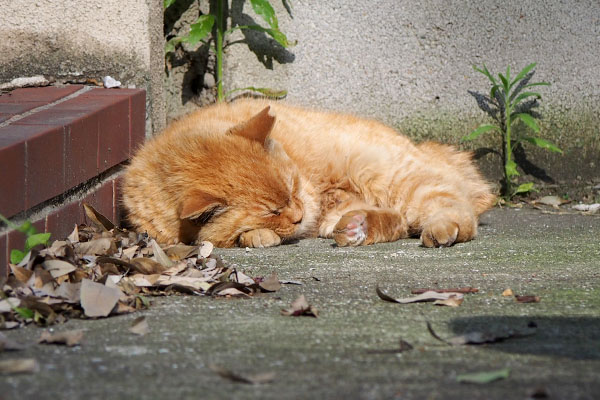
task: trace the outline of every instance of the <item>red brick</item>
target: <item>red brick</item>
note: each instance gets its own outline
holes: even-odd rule
[[[0,281],[1,281],[3,277],[7,276],[8,272],[8,263],[7,240],[7,235],[5,234],[0,234]]]
[[[70,189],[88,180],[97,175],[98,171],[97,167],[98,153],[98,114],[94,113],[84,118],[82,118],[73,122],[65,128],[65,189]]]
[[[88,115],[90,111],[84,110],[74,110],[60,109],[55,107],[51,107],[44,110],[37,112],[19,120],[11,125],[41,125],[62,126],[66,126]]]
[[[145,139],[146,109],[146,100],[145,91],[139,91],[138,93],[134,93],[130,98],[130,157],[133,156],[139,147],[144,143]]]
[[[12,140],[8,138],[3,138],[0,134],[0,194],[0,213],[6,217],[10,217],[25,209],[25,145],[23,142],[3,145],[8,141]]]
[[[103,110],[100,116],[99,130],[98,159],[98,170],[102,172],[128,159],[129,155],[129,98],[123,98]]]
[[[26,238],[25,234],[15,230],[8,233],[8,244],[7,242],[8,257],[10,257],[10,253],[12,249],[23,250],[25,245]],[[36,229],[37,233],[43,233],[45,230],[45,218],[40,220],[33,222],[33,225]]]
[[[26,209],[30,208],[60,194],[65,190],[64,177],[64,127],[48,127],[47,131],[42,134],[27,140],[26,145],[27,160],[26,175],[27,182],[26,187]]]
[[[58,87],[50,86],[52,87],[27,88],[17,89],[7,93],[0,95],[0,103],[31,102],[36,102],[51,103],[69,95],[83,88],[83,85],[70,85],[68,86]]]
[[[82,206],[79,201],[75,201],[63,206],[57,210],[49,214],[46,218],[46,226],[45,231],[52,233],[51,240],[61,240],[67,237],[73,230],[75,225],[84,223],[83,213],[81,211]]]
[[[100,213],[113,222],[115,220],[114,215],[114,197],[113,184],[112,180],[105,182],[97,189],[92,193],[87,196],[81,201],[87,203],[96,209]],[[86,223],[90,223],[86,216]]]
[[[23,103],[0,103],[0,114],[8,114],[12,116],[24,113],[38,107],[45,105],[47,103],[41,102],[27,102]]]

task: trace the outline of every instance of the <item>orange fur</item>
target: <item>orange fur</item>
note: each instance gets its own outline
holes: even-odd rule
[[[397,240],[412,235],[420,235],[424,246],[442,246],[470,240],[476,235],[478,217],[493,204],[495,198],[472,162],[470,155],[446,145],[431,143],[415,144],[382,123],[349,115],[322,112],[294,107],[281,102],[246,99],[229,104],[222,103],[204,108],[170,125],[163,133],[147,143],[134,158],[125,175],[124,200],[131,224],[164,242],[209,240],[222,247],[240,246],[267,247],[292,239],[317,236],[335,239],[338,245],[358,245]]]

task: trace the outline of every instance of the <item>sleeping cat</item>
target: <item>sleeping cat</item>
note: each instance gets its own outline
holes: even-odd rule
[[[311,237],[333,238],[338,246],[354,246],[393,241],[419,234],[424,247],[448,246],[473,239],[476,234],[479,215],[491,207],[496,198],[471,161],[470,154],[458,151],[450,146],[428,142],[417,145],[382,123],[349,115],[302,109],[279,102],[245,99],[231,103],[222,103],[203,108],[172,124],[160,135],[146,143],[133,159],[124,176],[123,200],[130,221],[137,230],[145,231],[163,243],[210,241],[220,247],[269,247],[289,240]]]

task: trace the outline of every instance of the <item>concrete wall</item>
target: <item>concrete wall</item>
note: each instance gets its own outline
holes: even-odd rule
[[[506,1],[428,0],[416,1],[394,0],[365,1],[349,0],[293,0],[290,17],[281,2],[273,0],[283,31],[299,44],[287,50],[270,44],[274,42],[262,34],[250,33],[245,38],[256,52],[250,52],[245,44],[237,44],[230,47],[227,55],[225,85],[229,89],[251,85],[287,89],[289,101],[308,105],[353,112],[383,120],[420,140],[433,139],[455,143],[487,117],[469,91],[489,93],[487,78],[473,71],[472,65],[485,63],[491,71],[500,72],[510,65],[514,71],[534,62],[539,63],[533,81],[549,81],[553,86],[539,89],[544,96],[538,109],[543,118],[541,135],[555,142],[566,151],[563,156],[527,147],[523,167],[528,159],[555,179],[600,178],[600,69],[597,64],[600,53],[600,4],[597,0],[567,1],[510,0]],[[232,10],[234,17],[243,22],[260,21],[253,13],[249,4],[234,0]],[[481,159],[485,168],[498,175],[501,162],[497,155],[489,154]],[[481,146],[499,147],[500,140],[491,136],[469,145],[473,148]],[[542,172],[529,168],[531,173],[543,176]],[[240,33],[234,39],[245,39]]]
[[[0,82],[6,82],[14,78],[42,74],[59,82],[85,82],[86,79],[99,79],[106,75],[116,78],[126,87],[145,88],[148,95],[148,132],[157,131],[165,126],[165,111],[163,96],[163,73],[164,67],[162,21],[162,0],[130,0],[126,1],[110,0],[97,1],[89,0],[73,0],[69,1],[53,0],[3,0],[1,5],[0,20]]]

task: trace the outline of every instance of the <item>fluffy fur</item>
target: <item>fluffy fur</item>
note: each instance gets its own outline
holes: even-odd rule
[[[123,200],[131,223],[139,230],[147,232],[162,242],[190,242],[208,240],[221,247],[241,246],[266,247],[294,239],[313,237],[333,238],[339,246],[372,244],[420,235],[424,247],[445,246],[473,239],[476,234],[479,215],[493,204],[495,197],[473,164],[469,153],[461,152],[450,146],[430,142],[417,145],[388,127],[378,122],[349,115],[323,112],[293,107],[281,102],[247,99],[228,104],[222,103],[204,108],[170,125],[162,134],[145,144],[133,159],[125,175]]]

